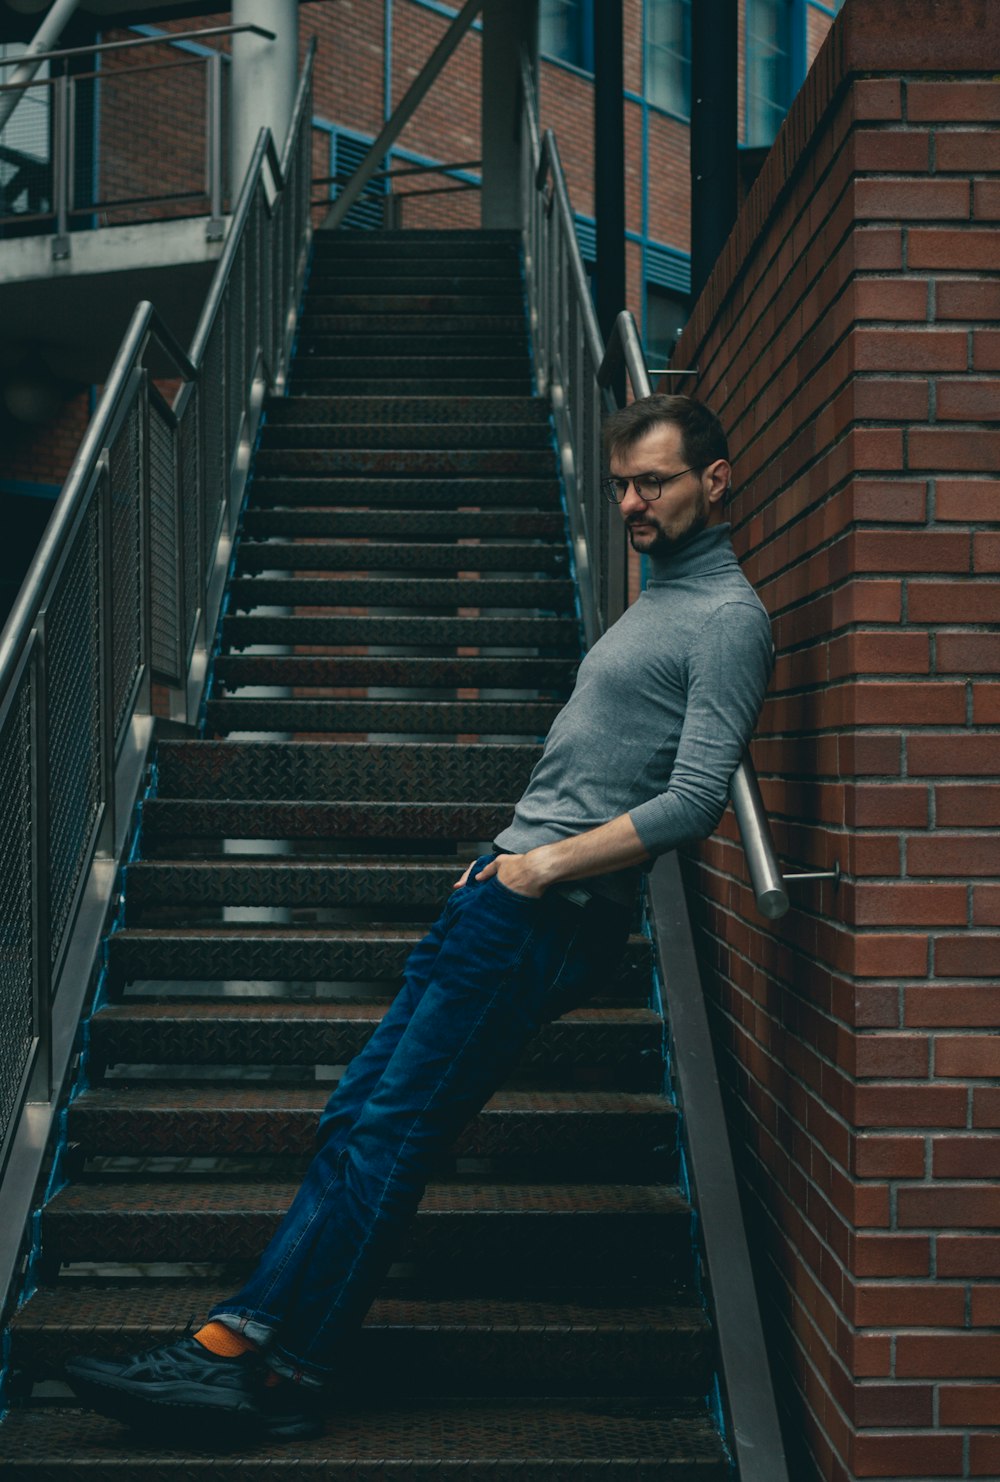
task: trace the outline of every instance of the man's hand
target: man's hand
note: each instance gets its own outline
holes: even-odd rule
[[[534,850],[524,854],[500,854],[475,875],[476,880],[486,880],[496,875],[506,887],[516,893],[535,898],[542,896],[548,882],[538,867],[540,860],[534,857],[541,856],[541,850]],[[453,890],[467,885],[473,865],[473,861],[454,884]]]

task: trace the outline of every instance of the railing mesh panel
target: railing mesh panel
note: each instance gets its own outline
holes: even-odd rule
[[[225,411],[225,359],[224,355],[226,307],[224,302],[217,315],[206,346],[202,376],[198,386],[198,414],[203,426],[205,454],[205,485],[202,495],[205,573],[213,557],[220,510],[220,502],[227,491],[226,451],[228,446]]]
[[[180,650],[181,622],[181,597],[178,578],[178,561],[180,536],[175,488],[175,448],[173,430],[156,400],[151,397],[149,407],[151,610],[152,666],[157,675],[173,683],[180,683],[182,658]]]
[[[0,735],[0,934],[3,938],[0,953],[0,1145],[4,1141],[17,1108],[16,1097],[30,1052],[33,1034],[32,898],[31,665],[24,669]]]
[[[258,282],[259,242],[262,194],[258,188],[249,217],[245,242],[245,259],[244,368],[244,376],[241,389],[251,384],[259,338],[259,286]]]
[[[244,407],[244,392],[245,382],[243,371],[245,360],[244,342],[246,329],[244,312],[247,253],[245,237],[238,249],[228,288],[226,301],[227,339],[226,380],[228,404],[227,421],[230,451],[234,452]]]
[[[142,589],[143,579],[141,549],[141,481],[140,402],[136,398],[110,449],[112,566],[113,574],[112,606],[114,733],[117,740],[127,715],[130,700],[142,658]]]
[[[186,671],[194,639],[201,592],[200,488],[198,464],[198,401],[196,393],[188,398],[178,430],[179,498],[182,527],[180,547],[182,560],[181,585],[183,608],[180,632],[182,671]]]
[[[92,496],[46,619],[46,643],[49,817],[49,910],[51,963],[57,960],[81,870],[89,859],[89,844],[101,804],[100,694],[101,686],[99,647],[100,589],[100,536],[98,500]]]

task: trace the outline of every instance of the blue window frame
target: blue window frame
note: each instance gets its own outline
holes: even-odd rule
[[[541,0],[539,41],[540,51],[550,57],[589,72],[594,69],[593,40],[593,0]]]
[[[690,118],[691,54],[691,0],[645,0],[645,96],[650,103],[684,119]]]

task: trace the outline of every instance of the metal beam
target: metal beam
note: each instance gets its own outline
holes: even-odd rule
[[[623,56],[623,29],[622,0],[594,0],[594,48],[595,70],[594,107],[594,189],[596,228],[596,305],[598,322],[604,342],[610,338],[617,316],[626,300]],[[624,374],[617,375],[613,390],[618,404],[624,403]]]
[[[691,191],[692,299],[697,299],[729,235],[737,213],[737,177],[738,0],[699,0],[691,6],[692,42],[692,90],[690,148]]]
[[[4,127],[24,94],[24,88],[31,82],[43,60],[42,56],[56,41],[78,5],[79,0],[56,0],[51,9],[28,46],[23,59],[10,79],[11,92],[0,98],[0,130]]]

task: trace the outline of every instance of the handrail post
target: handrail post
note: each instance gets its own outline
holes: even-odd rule
[[[70,256],[71,248],[69,234],[69,179],[70,173],[69,150],[69,78],[65,69],[55,81],[53,101],[53,205],[56,227],[51,250],[53,260],[65,260]]]
[[[37,615],[30,640],[32,648],[28,661],[31,668],[33,752],[31,786],[32,824],[32,904],[34,1043],[34,1061],[30,1071],[27,1094],[29,1100],[42,1101],[51,1099],[53,1075],[51,1021],[52,1015],[51,881],[49,863],[48,712],[46,610],[41,610]]]
[[[223,138],[222,73],[223,55],[215,51],[207,61],[206,118],[206,190],[209,200],[209,218],[206,228],[206,241],[221,241],[224,235],[223,210]]]
[[[100,857],[113,858],[117,826],[113,672],[113,600],[114,586],[112,524],[112,494],[108,454],[103,451],[98,462],[99,472],[94,497],[98,502],[98,523],[101,572],[98,647],[98,669],[101,694],[101,787],[103,810],[97,852]]]

